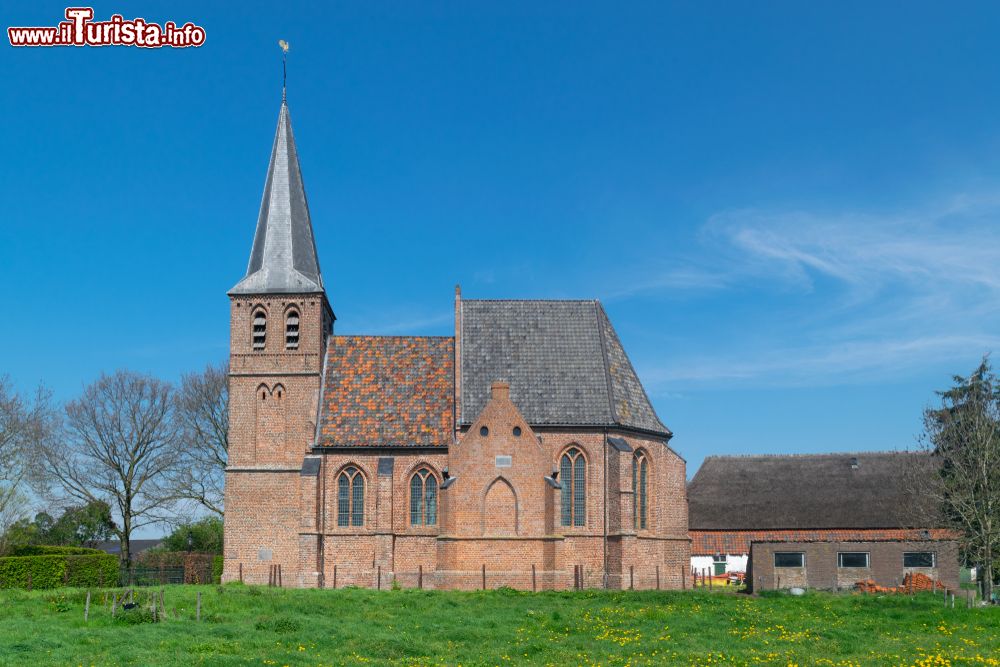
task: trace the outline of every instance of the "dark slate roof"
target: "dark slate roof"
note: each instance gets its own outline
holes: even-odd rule
[[[669,431],[658,418],[601,304],[597,301],[460,300],[461,390],[460,423],[470,424],[487,403],[492,381],[504,380],[510,383],[512,400],[531,425],[579,425],[620,426],[669,435]]]
[[[311,293],[324,291],[313,235],[313,231],[287,104],[282,101],[262,199],[255,236],[246,275],[229,293],[234,294],[290,293]]]
[[[936,527],[927,525],[931,514],[927,499],[909,491],[915,471],[933,475],[934,466],[928,455],[909,452],[863,452],[839,454],[768,456],[713,456],[706,459],[688,487],[690,530],[852,529]]]
[[[129,541],[129,549],[132,557],[147,550],[162,545],[163,539],[134,539]],[[121,552],[121,542],[117,540],[98,542],[96,548],[109,554],[119,555]]]
[[[449,337],[334,336],[329,339],[317,442],[320,446],[402,447],[450,446],[453,435],[454,385],[454,339]]]

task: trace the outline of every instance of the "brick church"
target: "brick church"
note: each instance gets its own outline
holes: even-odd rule
[[[225,495],[225,581],[268,582],[280,566],[281,585],[304,587],[380,587],[471,588],[507,586],[531,590],[589,587],[681,588],[690,557],[684,461],[668,444],[672,434],[657,416],[599,300],[467,300],[456,287],[453,337],[336,335],[334,311],[324,287],[287,104],[282,101],[247,273],[231,290],[230,439]]]

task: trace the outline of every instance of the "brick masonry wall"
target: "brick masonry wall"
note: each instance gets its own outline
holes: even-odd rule
[[[627,441],[645,449],[651,460],[648,528],[637,532],[631,523],[631,452],[618,462],[623,479],[609,496],[625,507],[613,531],[609,521],[609,575],[604,575],[604,436],[603,432],[547,431],[539,439],[508,400],[492,401],[476,424],[464,433],[448,453],[397,448],[376,453],[343,449],[326,451],[316,491],[303,476],[302,499],[316,498],[317,518],[309,528],[304,509],[302,536],[323,534],[323,585],[336,585],[377,586],[390,586],[394,577],[402,586],[481,589],[485,564],[487,588],[505,585],[523,589],[572,588],[575,566],[580,566],[584,587],[591,587],[680,588],[689,557],[683,460],[658,441],[626,436]],[[571,445],[583,450],[587,458],[587,525],[569,528],[559,525],[559,492],[545,484],[543,477],[557,468],[560,455]],[[445,465],[456,479],[449,489],[439,491],[439,520],[436,526],[411,526],[409,484],[414,472],[425,466],[440,480]],[[366,479],[365,526],[337,527],[337,476],[348,465],[357,467]],[[502,517],[493,517],[492,492],[502,483],[506,508]],[[379,458],[392,458],[391,474],[378,475]],[[496,467],[497,456],[511,456],[511,467]],[[521,427],[521,436],[513,436],[513,426]],[[479,435],[484,424],[490,435]]]
[[[881,586],[899,586],[908,572],[919,572],[931,577],[953,591],[959,588],[959,568],[957,543],[950,540],[903,541],[820,542],[754,542],[751,547],[751,558],[747,577],[755,591],[796,586],[821,589],[851,589],[856,581],[871,579]],[[903,568],[903,554],[907,552],[934,552],[936,566],[932,568]],[[869,568],[838,568],[838,556],[839,552],[869,552]],[[775,552],[803,552],[806,565],[802,568],[774,568],[774,556]]]
[[[230,414],[230,443],[225,495],[226,508],[224,582],[239,579],[241,563],[244,581],[251,583],[267,583],[270,564],[281,564],[284,585],[305,585],[308,571],[301,571],[303,548],[299,536],[302,510],[299,471],[313,439],[326,330],[331,318],[325,296],[314,295],[294,295],[236,296],[231,298]],[[266,348],[256,352],[252,347],[253,314],[259,310],[267,314]],[[285,318],[292,308],[299,314],[299,343],[296,349],[286,349]]]

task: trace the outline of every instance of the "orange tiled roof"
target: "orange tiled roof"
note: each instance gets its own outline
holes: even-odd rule
[[[383,336],[333,336],[327,354],[317,446],[416,447],[448,446],[452,440],[454,405],[454,339],[449,337]]]

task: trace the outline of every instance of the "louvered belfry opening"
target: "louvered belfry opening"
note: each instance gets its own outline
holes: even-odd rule
[[[299,345],[299,313],[295,310],[290,310],[286,316],[286,320],[285,343],[286,349],[298,349]]]
[[[259,310],[253,315],[252,345],[254,351],[261,351],[265,349],[266,343],[266,315],[263,310]]]

